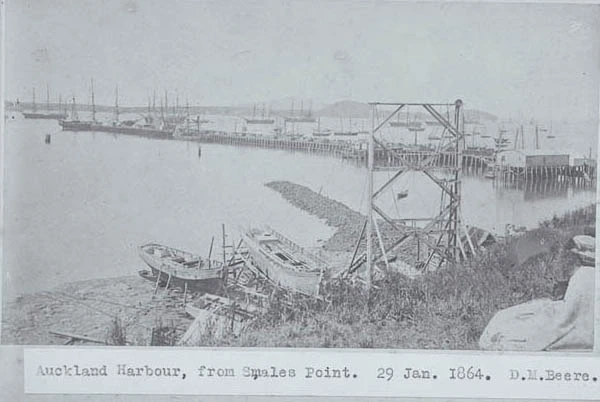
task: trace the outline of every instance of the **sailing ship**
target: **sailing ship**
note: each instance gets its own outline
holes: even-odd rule
[[[201,289],[216,288],[221,285],[223,274],[223,263],[216,260],[206,259],[194,254],[167,246],[155,243],[149,243],[139,247],[139,255],[144,262],[151,268],[152,277],[143,271],[139,274],[147,278],[154,280],[158,283],[166,281],[168,285],[194,290]]]
[[[30,112],[22,112],[25,119],[52,119],[59,120],[67,118],[66,114],[60,112],[61,107],[61,103],[59,101],[58,112],[50,112],[50,101],[49,88],[47,87],[47,91],[46,112],[38,112],[37,109],[35,93],[35,88],[33,88],[32,111]]]
[[[292,99],[291,115],[285,118],[285,122],[306,123],[312,123],[317,122],[315,118],[312,114],[312,103],[309,107],[307,114],[304,114],[303,107],[303,101],[301,101],[300,115],[298,116],[295,115],[294,106],[294,102]]]
[[[538,126],[536,124],[536,140],[538,140],[537,137],[538,133],[547,133],[546,138],[551,139],[557,138],[553,135],[552,130],[552,125],[550,125],[550,129],[548,129],[544,127]]]
[[[80,121],[77,114],[75,98],[72,99],[72,110],[70,119],[59,120],[59,123],[64,131],[89,131],[136,135],[154,138],[168,138],[172,137],[176,127],[175,123],[165,121],[165,117],[161,107],[161,118],[157,124],[151,115],[144,117],[143,121],[133,120],[128,120],[120,121],[120,114],[118,98],[118,87],[116,87],[115,96],[115,107],[114,111],[115,117],[113,123],[105,124],[96,120],[96,113],[93,82],[92,80],[91,88],[92,112],[92,119],[89,121]],[[181,116],[176,116],[177,120],[181,120]]]
[[[510,140],[506,138],[500,137],[496,137],[498,138],[494,138],[494,141],[496,148],[500,149],[504,149],[508,147],[510,144]]]
[[[397,114],[397,120],[395,121],[391,121],[390,124],[391,127],[406,127],[409,125],[408,120],[408,112],[406,115],[406,120],[401,120],[401,117],[399,111]]]
[[[256,114],[256,105],[254,105],[252,118],[245,118],[247,124],[272,124],[274,123],[274,119],[266,117],[265,114],[265,107],[263,104],[262,113],[262,117],[257,117]]]
[[[327,264],[322,260],[304,249],[271,228],[253,228],[243,234],[243,241],[248,250],[251,262],[265,276],[274,283],[279,286],[308,295],[317,296],[323,273],[327,268]]]
[[[347,131],[344,130],[343,120],[340,117],[340,122],[341,130],[339,131],[335,131],[333,134],[336,136],[358,136],[360,133],[360,131],[352,129],[352,121],[350,117],[349,119],[349,123],[350,129]]]
[[[328,129],[321,130],[320,122],[320,118],[319,117],[318,122],[317,130],[313,131],[312,135],[316,137],[327,137],[332,135],[332,130]]]
[[[63,131],[92,131],[93,121],[80,121],[76,107],[76,101],[73,95],[71,106],[71,113],[68,119],[67,118],[59,120],[59,124]]]

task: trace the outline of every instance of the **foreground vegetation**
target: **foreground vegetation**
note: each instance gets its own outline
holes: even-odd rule
[[[273,301],[268,314],[255,321],[240,337],[230,335],[219,339],[203,338],[203,345],[281,347],[403,348],[476,349],[480,334],[495,313],[510,306],[541,297],[560,298],[564,292],[565,285],[580,262],[568,251],[570,238],[579,234],[592,234],[595,223],[595,205],[587,207],[541,223],[540,227],[523,235],[542,240],[547,250],[524,260],[519,253],[518,240],[514,238],[505,239],[459,265],[427,274],[412,280],[398,274],[389,274],[369,296],[363,288],[337,281],[326,284],[323,294],[327,295],[327,301],[318,303],[295,302],[292,307]]]

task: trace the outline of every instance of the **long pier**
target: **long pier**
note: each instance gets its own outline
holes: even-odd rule
[[[418,147],[396,146],[389,149],[378,148],[373,153],[378,166],[394,168],[406,164],[436,166],[442,168],[461,166],[465,172],[478,175],[492,174],[495,181],[503,182],[508,185],[521,182],[530,183],[544,181],[570,182],[577,186],[594,186],[597,170],[595,163],[583,163],[575,165],[563,164],[542,165],[519,167],[504,164],[498,166],[494,150],[486,148],[467,148],[461,154],[461,161],[456,161],[456,154],[451,152],[438,152],[434,148],[424,146]],[[193,130],[191,135],[183,135],[184,138],[203,143],[221,144],[322,154],[353,161],[359,164],[367,164],[367,154],[366,144],[340,140],[316,139],[301,137],[272,137],[253,134],[208,130],[198,132]]]
[[[288,138],[282,138],[254,135],[247,135],[215,131],[207,131],[200,134],[187,138],[191,138],[198,142],[263,148],[270,149],[274,149],[287,150],[330,155],[340,157],[351,154],[353,149],[352,144],[337,142],[311,141],[298,139],[292,137]]]
[[[365,144],[331,140],[298,138],[291,137],[287,138],[282,138],[215,131],[206,131],[199,134],[183,137],[192,139],[197,142],[284,150],[323,154],[355,161],[360,164],[367,164],[367,152]],[[419,149],[403,148],[399,147],[392,150],[376,149],[374,155],[375,159],[380,166],[397,167],[407,162],[415,164],[426,163],[441,167],[450,167],[456,165],[455,155],[450,152],[437,152],[433,149],[424,147]],[[487,150],[469,150],[462,154],[462,166],[469,169],[482,172],[489,166],[493,164],[493,154]]]

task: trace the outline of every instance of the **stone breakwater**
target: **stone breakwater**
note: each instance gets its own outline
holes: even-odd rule
[[[353,250],[363,225],[367,217],[363,215],[340,202],[315,192],[309,188],[304,186],[286,181],[274,181],[266,184],[266,186],[280,193],[284,199],[296,207],[312,215],[325,220],[327,225],[337,229],[333,236],[324,243],[324,248],[329,251],[345,251],[349,252]]]
[[[366,220],[366,216],[361,214],[338,201],[322,195],[304,186],[286,181],[273,181],[264,185],[280,193],[284,199],[296,207],[312,215],[325,220],[327,225],[337,229],[333,236],[324,243],[323,248],[325,252],[351,254],[354,250],[362,228]],[[419,247],[415,238],[411,236],[401,245],[395,248],[387,257],[397,256],[405,263],[414,266],[418,260],[417,251]],[[379,221],[380,230],[384,245],[386,248],[393,244],[398,237],[398,233],[385,222]],[[366,249],[366,241],[364,236],[359,246],[359,254],[364,253]],[[372,237],[376,250],[375,254],[379,253],[379,243],[375,233]],[[419,248],[425,249],[422,243]]]

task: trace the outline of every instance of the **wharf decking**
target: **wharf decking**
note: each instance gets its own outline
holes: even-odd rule
[[[331,142],[303,140],[291,137],[286,138],[255,135],[244,135],[240,133],[232,133],[217,131],[207,131],[192,137],[195,141],[203,143],[209,143],[273,149],[287,150],[330,155],[340,157],[344,157],[352,152],[352,144],[337,142]]]
[[[303,137],[275,137],[237,133],[231,133],[219,131],[207,131],[189,137],[201,143],[209,143],[294,151],[323,154],[355,161],[360,164],[367,164],[367,153],[366,144],[357,143],[334,139],[330,140],[314,139]],[[419,149],[401,148],[393,148],[389,150],[375,149],[375,160],[378,166],[396,167],[405,163],[418,164],[428,163],[430,165],[442,167],[451,167],[456,166],[456,156],[450,152],[437,152],[433,149],[424,147]],[[493,155],[489,152],[478,150],[474,151],[470,150],[464,152],[462,156],[462,166],[482,170],[493,164]]]
[[[519,167],[503,164],[497,164],[495,150],[488,148],[468,148],[462,151],[459,162],[454,152],[439,152],[432,146],[393,146],[388,149],[376,148],[374,152],[375,164],[381,168],[395,168],[407,164],[424,167],[461,168],[466,172],[479,175],[494,172],[494,180],[510,183],[517,182],[534,182],[539,180],[552,181],[570,181],[576,184],[583,183],[595,185],[596,169],[595,161],[576,165],[542,165]],[[183,137],[202,143],[208,143],[303,152],[327,155],[352,161],[361,165],[366,165],[368,154],[365,143],[354,142],[333,137],[329,139],[316,139],[298,136],[272,136],[244,133],[236,133],[221,131],[206,130]]]

